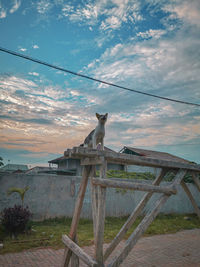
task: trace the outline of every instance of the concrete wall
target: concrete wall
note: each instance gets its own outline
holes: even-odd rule
[[[18,194],[14,192],[11,196],[7,196],[7,190],[12,187],[21,187],[29,186],[30,188],[25,197],[25,205],[28,205],[33,215],[33,220],[42,220],[47,218],[64,216],[71,217],[73,214],[75,202],[77,196],[81,178],[73,176],[51,175],[41,175],[9,174],[0,176],[0,212],[6,207],[14,206],[14,204],[20,204],[21,202]],[[106,216],[121,216],[128,215],[132,212],[134,208],[139,202],[144,193],[137,191],[127,191],[112,189],[107,189],[106,206]],[[193,213],[194,211],[192,205],[183,191],[180,187],[179,193],[169,199],[161,211],[164,213]],[[88,218],[92,218],[90,195],[90,189],[88,185],[81,216],[81,217]],[[199,206],[200,206],[200,194],[193,184],[188,184],[191,191]],[[144,212],[148,211],[154,205],[155,201],[159,194],[155,194],[149,202]]]

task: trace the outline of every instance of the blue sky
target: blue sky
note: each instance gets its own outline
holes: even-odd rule
[[[152,0],[109,0],[85,1],[43,0],[39,1],[21,0],[0,0],[0,29],[1,37],[0,46],[79,73],[144,92],[161,96],[200,104],[200,2],[196,0],[192,1],[176,0],[172,1]],[[168,152],[200,164],[200,107],[175,103],[142,95],[97,83],[53,69],[0,52],[0,118],[1,122],[0,143],[0,154],[4,159],[4,163],[22,163],[30,165],[42,165],[62,154],[65,149],[80,145],[87,135],[95,126],[97,122],[95,113],[109,113],[106,128],[105,145],[118,151],[125,145],[140,148]]]

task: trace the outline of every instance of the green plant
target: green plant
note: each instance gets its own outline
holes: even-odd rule
[[[1,158],[0,156],[0,166],[3,166],[4,165],[3,160],[2,156]]]
[[[22,208],[24,204],[24,198],[25,194],[29,189],[29,187],[27,186],[24,188],[17,188],[13,187],[8,190],[7,193],[8,195],[12,195],[11,194],[16,192],[17,193],[19,194],[22,202]]]
[[[2,224],[7,232],[16,236],[16,235],[25,231],[31,216],[32,215],[29,210],[28,207],[24,208],[24,207],[20,205],[16,205],[12,208],[5,208],[2,213]]]

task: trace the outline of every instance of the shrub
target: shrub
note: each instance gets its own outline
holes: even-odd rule
[[[12,208],[5,208],[2,213],[2,224],[5,228],[5,230],[9,233],[16,235],[25,231],[31,216],[32,215],[27,206],[25,209],[24,207],[20,205],[16,205]]]

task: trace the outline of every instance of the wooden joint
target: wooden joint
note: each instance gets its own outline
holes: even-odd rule
[[[63,235],[62,238],[63,243],[76,255],[85,263],[89,266],[93,267],[97,267],[98,265],[96,261],[94,259],[84,252],[82,248],[81,248],[73,241],[66,235]]]

